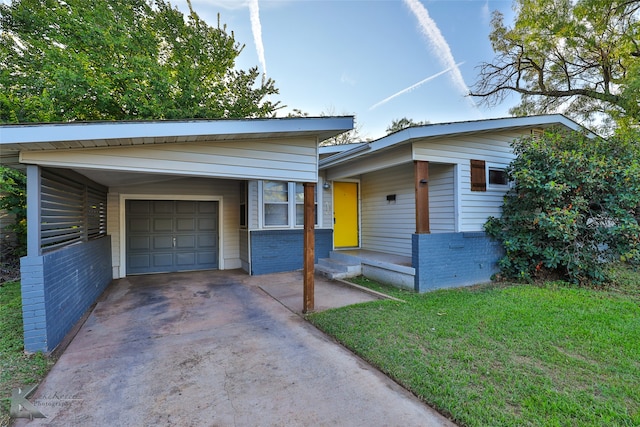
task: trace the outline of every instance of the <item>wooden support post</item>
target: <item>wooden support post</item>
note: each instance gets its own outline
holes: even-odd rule
[[[304,278],[303,301],[303,313],[313,312],[314,308],[314,272],[315,250],[315,238],[314,234],[315,216],[315,183],[304,183],[304,243],[303,247],[304,253],[304,258],[303,272]]]
[[[425,161],[415,161],[415,174],[415,193],[416,215],[416,234],[425,234],[430,233],[429,204],[429,162]]]

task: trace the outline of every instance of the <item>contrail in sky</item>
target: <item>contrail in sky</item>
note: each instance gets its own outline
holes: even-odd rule
[[[450,47],[437,26],[435,22],[430,16],[427,10],[419,0],[404,0],[404,2],[418,19],[420,29],[422,33],[427,39],[439,60],[444,67],[451,70],[451,77],[454,84],[464,96],[468,95],[470,91],[464,80],[460,71],[453,57]],[[471,98],[468,98],[474,108],[478,108]]]
[[[373,110],[379,106],[384,104],[396,97],[413,90],[425,83],[451,71],[455,68],[450,66],[449,68],[428,77],[413,85],[398,92],[394,94],[371,106],[368,110]],[[465,62],[461,62],[455,65],[457,68]]]
[[[259,7],[258,0],[250,0],[249,5],[251,26],[259,62],[261,66],[263,71],[263,75],[266,76],[267,72],[262,35],[261,24],[259,14]]]

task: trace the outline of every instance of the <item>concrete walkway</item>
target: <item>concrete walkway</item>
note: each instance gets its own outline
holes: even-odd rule
[[[28,399],[48,418],[16,421],[17,426],[307,426],[452,426],[450,422],[373,368],[334,342],[260,288],[292,296],[284,288],[297,285],[302,295],[301,273],[250,277],[241,272],[209,271],[128,277],[113,283],[34,395]],[[331,304],[321,296],[329,284],[318,277],[316,299],[319,306]],[[351,295],[354,290],[341,288],[328,293]],[[368,300],[372,296],[360,294],[360,300]]]

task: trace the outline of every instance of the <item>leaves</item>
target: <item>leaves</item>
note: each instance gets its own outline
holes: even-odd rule
[[[17,170],[0,165],[0,210],[14,215],[13,223],[6,228],[16,233],[17,246],[15,249],[16,256],[20,256],[26,254],[26,216],[27,212],[26,201],[26,176],[21,172]]]
[[[280,105],[267,99],[278,92],[272,79],[261,79],[256,67],[247,71],[235,69],[235,62],[242,48],[224,26],[212,27],[203,21],[192,11],[187,17],[164,0],[157,0],[152,3],[142,0],[17,0],[8,5],[0,3],[0,23],[3,31],[0,40],[0,122],[13,122],[95,120],[263,117],[273,115]]]
[[[512,26],[507,26],[500,12],[494,12],[490,39],[496,55],[492,62],[480,64],[480,77],[475,85],[472,95],[481,97],[486,104],[498,103],[511,93],[515,92],[521,95],[521,103],[510,111],[516,115],[562,112],[574,118],[596,123],[596,119],[608,118],[614,120],[622,127],[628,127],[640,121],[640,50],[638,44],[640,33],[640,1],[610,0],[515,0],[516,17]]]
[[[542,137],[526,138],[514,142],[513,147],[517,156],[508,169],[509,176],[516,184],[512,191],[505,196],[502,217],[489,219],[485,226],[487,233],[503,243],[506,253],[500,264],[503,274],[509,277],[530,280],[551,273],[576,282],[600,282],[605,279],[607,264],[614,261],[640,262],[640,148],[636,142],[637,135],[611,139],[591,138],[583,133],[556,131],[547,131]]]

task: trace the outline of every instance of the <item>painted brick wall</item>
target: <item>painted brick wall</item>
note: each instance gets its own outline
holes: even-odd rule
[[[303,230],[298,229],[294,230],[264,230],[251,232],[251,274],[256,275],[298,270],[303,268]],[[315,262],[317,263],[319,258],[327,258],[332,248],[333,229],[315,229]]]
[[[85,312],[98,298],[112,279],[111,256],[111,238],[107,236],[102,238],[65,247],[42,256],[22,258],[21,263],[23,309],[24,323],[25,349],[30,352],[41,351],[47,352],[53,350]]]
[[[498,272],[497,262],[503,255],[503,248],[499,243],[491,239],[483,232],[465,232],[461,233],[415,234],[412,237],[412,263],[416,271],[415,280],[415,289],[418,293],[440,288],[466,286],[489,281],[492,275]]]

